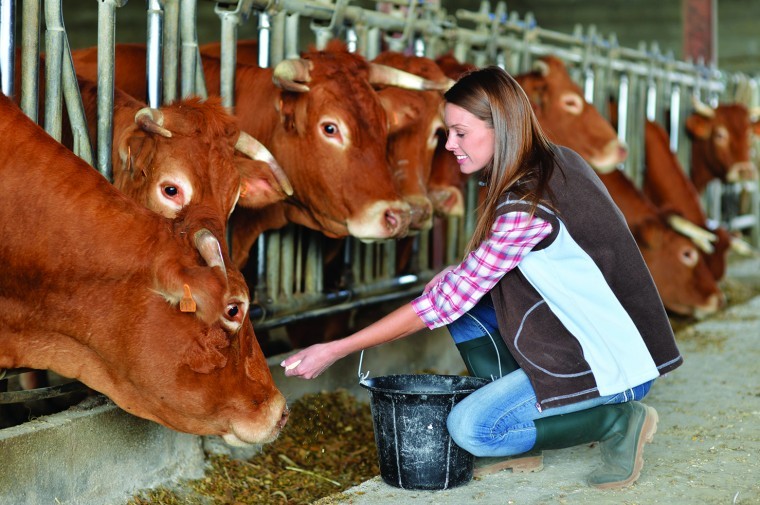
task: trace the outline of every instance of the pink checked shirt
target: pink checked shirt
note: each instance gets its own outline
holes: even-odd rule
[[[551,224],[535,216],[531,220],[528,213],[520,212],[513,212],[499,215],[492,226],[490,235],[477,249],[468,254],[464,261],[441,277],[435,285],[412,302],[412,307],[428,328],[432,329],[449,324],[471,309],[482,297],[492,289],[505,274],[516,266],[526,254],[551,232]]]

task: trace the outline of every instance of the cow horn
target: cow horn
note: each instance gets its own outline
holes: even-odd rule
[[[754,106],[756,107],[751,107],[749,111],[751,120],[752,122],[756,122],[760,117],[760,106]]]
[[[216,237],[206,228],[198,230],[194,235],[194,243],[196,247],[208,266],[213,267],[220,267],[226,278],[226,268],[224,262],[220,244]]]
[[[276,86],[289,91],[301,93],[309,92],[310,88],[305,83],[310,82],[311,61],[303,59],[286,59],[277,64],[273,73],[273,82]]]
[[[730,249],[740,255],[745,256],[753,256],[755,252],[751,246],[745,241],[737,237],[731,237],[729,245]]]
[[[695,111],[698,115],[708,118],[714,118],[715,114],[715,110],[708,105],[704,103],[696,96],[692,96],[692,104]]]
[[[285,193],[290,197],[293,193],[293,188],[287,176],[283,170],[269,150],[255,138],[245,132],[241,131],[238,139],[236,143],[235,148],[252,159],[262,161],[268,164],[272,171],[275,178]]]
[[[684,218],[678,215],[670,215],[667,220],[672,228],[679,233],[691,239],[698,248],[707,254],[711,254],[714,250],[713,244],[717,239],[716,235]]]
[[[532,67],[533,71],[540,73],[544,77],[548,76],[550,72],[550,67],[545,61],[541,60],[537,60],[533,62]]]
[[[432,81],[411,73],[403,71],[393,67],[376,63],[370,63],[369,82],[374,85],[382,85],[393,86],[415,90],[446,90],[451,86],[449,78],[441,82]]]
[[[160,135],[168,138],[172,137],[172,133],[170,131],[163,127],[163,114],[160,110],[147,107],[139,110],[135,116],[135,123],[144,131]]]

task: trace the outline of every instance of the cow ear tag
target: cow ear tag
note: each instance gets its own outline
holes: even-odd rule
[[[187,284],[183,284],[184,294],[179,303],[181,313],[182,312],[196,312],[197,307],[195,301],[193,300],[190,288]]]

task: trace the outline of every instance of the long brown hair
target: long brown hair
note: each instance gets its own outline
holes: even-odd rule
[[[548,182],[555,166],[555,157],[552,145],[546,137],[535,116],[528,98],[520,86],[506,71],[495,65],[475,70],[463,75],[444,95],[446,102],[459,106],[483,121],[494,130],[494,157],[483,170],[483,179],[487,185],[486,196],[479,209],[479,215],[474,232],[467,247],[466,254],[475,249],[485,240],[495,219],[498,201],[508,190],[531,203],[530,213],[532,217],[543,198],[551,198]]]

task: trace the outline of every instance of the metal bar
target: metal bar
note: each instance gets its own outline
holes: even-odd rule
[[[63,36],[63,42],[64,46],[63,51],[63,78],[62,87],[73,138],[73,151],[85,161],[89,164],[94,166],[93,160],[94,158],[87,125],[87,120],[76,75],[67,37]]]
[[[113,137],[113,102],[115,47],[115,9],[126,4],[126,0],[103,0],[98,2],[98,50],[97,57],[98,79],[97,102],[97,170],[111,182],[113,178],[111,161]]]
[[[181,0],[180,5],[180,11],[181,71],[182,75],[181,80],[181,96],[184,98],[196,94],[196,58],[198,49],[196,29],[196,0]]]
[[[12,99],[15,95],[14,83],[15,73],[15,47],[16,5],[15,0],[0,0],[0,74],[2,93]]]
[[[75,381],[60,385],[27,390],[4,392],[0,393],[0,404],[7,404],[22,403],[58,397],[69,393],[88,390],[87,386],[79,382]]]
[[[34,122],[38,122],[39,98],[39,76],[40,22],[41,0],[24,0],[23,4],[22,27],[22,46],[24,50],[21,56],[21,98],[20,105],[25,114]]]
[[[173,102],[177,97],[178,90],[179,52],[179,0],[164,0],[163,56],[163,98],[165,102]]]
[[[147,0],[147,62],[146,60],[147,93],[148,105],[153,108],[158,108],[162,103],[162,59],[163,13],[163,0]]]
[[[222,104],[232,110],[234,106],[235,92],[235,72],[237,57],[237,28],[240,23],[240,17],[238,11],[224,11],[216,10],[221,20],[220,91],[222,99]]]
[[[46,40],[46,56],[45,60],[46,68],[45,107],[44,129],[56,140],[61,140],[62,106],[61,76],[62,72],[63,39],[65,35],[62,23],[62,11],[61,0],[49,0],[45,2]]]

